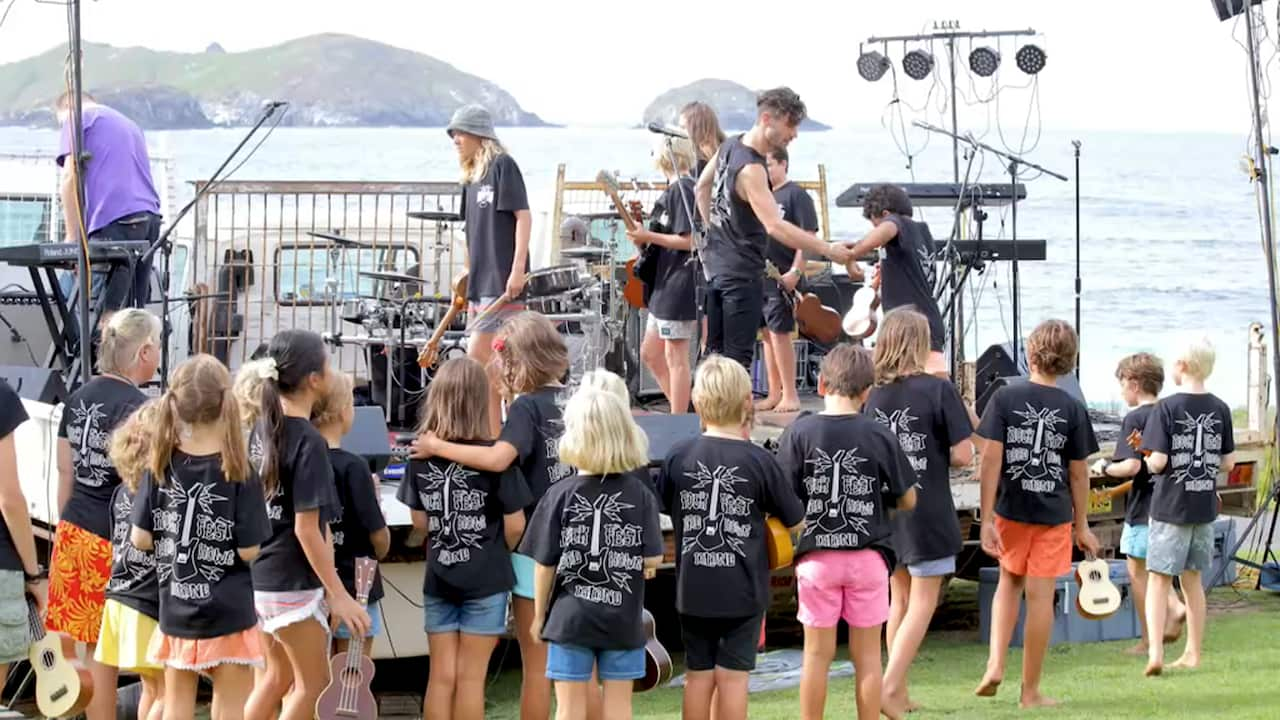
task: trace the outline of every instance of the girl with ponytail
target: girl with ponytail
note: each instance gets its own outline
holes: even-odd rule
[[[371,618],[346,589],[336,570],[329,523],[341,517],[327,440],[309,422],[314,407],[327,392],[331,379],[326,349],[319,335],[305,330],[287,330],[273,336],[261,365],[255,371],[261,380],[260,413],[249,444],[261,447],[261,467],[271,531],[253,568],[254,601],[264,635],[267,665],[257,678],[244,715],[250,720],[266,720],[279,712],[279,720],[310,720],[314,715],[316,702],[328,681],[329,622],[345,624],[355,638],[363,636],[370,630]]]
[[[168,391],[148,409],[150,434],[144,474],[131,509],[132,543],[139,551],[153,552],[159,587],[159,631],[153,634],[147,653],[148,661],[164,668],[164,718],[193,718],[200,673],[213,678],[213,716],[227,718],[238,717],[253,684],[253,668],[263,665],[263,648],[252,603],[253,590],[250,566],[270,532],[262,486],[249,464],[229,371],[211,355],[196,355],[174,370]]]

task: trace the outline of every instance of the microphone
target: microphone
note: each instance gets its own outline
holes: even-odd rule
[[[651,132],[677,138],[688,139],[688,134],[682,130],[670,127],[656,121],[652,121],[647,124],[647,129]]]
[[[269,114],[273,113],[280,108],[289,105],[289,101],[264,100],[261,105],[262,110]]]

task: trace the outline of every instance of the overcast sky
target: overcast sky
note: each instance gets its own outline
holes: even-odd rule
[[[1039,82],[1043,126],[1058,129],[1201,130],[1246,133],[1249,126],[1247,66],[1243,48],[1244,25],[1218,21],[1209,0],[1072,0],[910,0],[660,1],[619,3],[596,0],[489,0],[485,3],[432,0],[97,0],[83,3],[84,38],[116,45],[198,52],[214,41],[231,51],[260,47],[316,32],[345,32],[429,54],[505,87],[523,107],[551,121],[570,124],[633,124],[657,92],[704,77],[725,77],[756,88],[787,83],[801,94],[816,119],[838,126],[877,126],[892,95],[888,77],[874,85],[859,79],[854,68],[860,42],[869,36],[911,34],[930,28],[935,20],[959,20],[967,30],[1034,28],[1049,58]],[[65,8],[32,0],[0,0],[0,10],[16,2],[0,33],[0,64],[20,59],[66,42]],[[1030,106],[1030,90],[1008,89],[999,95],[1004,121],[1020,127]],[[1028,81],[1012,62],[1020,40],[1003,40],[1002,83],[1019,87]],[[903,101],[920,107],[932,81],[916,82],[901,76]],[[992,108],[982,107],[960,122],[980,124]],[[888,54],[897,64],[904,49],[895,43]],[[1274,33],[1276,3],[1265,4]],[[1267,45],[1266,55],[1275,66],[1274,43]],[[934,115],[943,112],[934,95]]]

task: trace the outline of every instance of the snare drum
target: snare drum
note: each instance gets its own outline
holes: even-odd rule
[[[528,274],[525,289],[525,296],[530,299],[561,294],[582,286],[586,282],[583,271],[578,267],[571,265],[560,265],[541,269]]]
[[[355,324],[360,324],[376,312],[380,306],[378,300],[367,298],[352,298],[343,301],[341,313],[341,317],[346,321]]]

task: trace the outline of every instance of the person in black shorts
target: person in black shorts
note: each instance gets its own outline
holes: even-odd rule
[[[803,279],[804,253],[768,238],[765,257],[783,274],[781,282],[769,279],[764,282],[763,317],[761,327],[765,330],[762,344],[768,379],[768,396],[755,407],[760,411],[797,412],[800,408],[796,385],[796,361],[792,335],[796,328],[794,304],[790,297]],[[774,197],[784,220],[815,236],[819,226],[815,205],[807,191],[788,180],[789,156],[785,149],[779,148],[770,153],[767,159],[767,167]]]
[[[706,351],[725,355],[748,368],[753,360],[755,340],[763,309],[764,254],[768,236],[788,247],[814,252],[846,265],[854,256],[845,245],[825,243],[784,219],[768,186],[765,154],[786,146],[797,136],[797,127],[806,115],[805,105],[793,90],[783,87],[763,91],[757,98],[758,117],[751,130],[722,142],[714,162],[709,163],[699,178],[696,190],[699,213],[709,226],[707,246],[702,258],[711,279],[706,298],[707,334]]]

